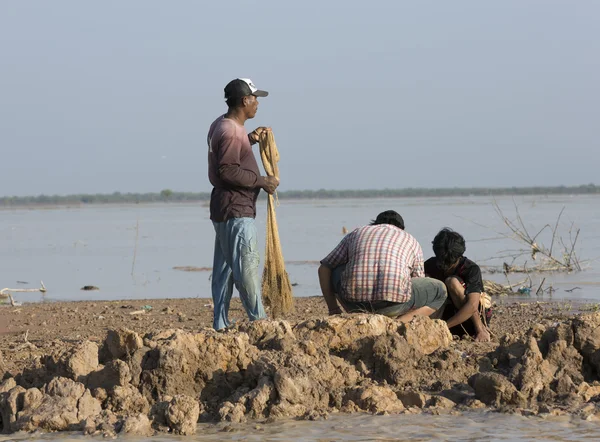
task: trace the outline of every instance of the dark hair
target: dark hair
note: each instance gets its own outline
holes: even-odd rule
[[[432,243],[433,245],[433,250],[437,260],[438,265],[443,271],[448,270],[455,264],[458,259],[462,257],[466,249],[465,241],[463,236],[449,228],[445,227],[436,235]]]
[[[388,224],[395,226],[403,230],[405,229],[404,219],[394,210],[388,210],[380,213],[376,218],[376,219],[371,222],[371,225]]]
[[[244,97],[233,97],[226,100],[226,103],[229,108],[235,108],[240,107],[243,103],[243,98],[246,98]]]

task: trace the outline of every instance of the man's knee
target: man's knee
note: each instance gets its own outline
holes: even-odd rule
[[[448,291],[448,294],[452,297],[464,297],[464,291],[465,291],[462,280],[455,276],[451,276],[445,279],[445,285]]]
[[[455,285],[462,286],[461,282],[459,278],[455,276],[450,276],[446,278],[444,282],[447,288],[448,287],[449,288],[455,286]]]
[[[436,310],[440,309],[446,301],[448,294],[447,289],[445,284],[440,281],[436,281],[436,290],[433,302],[432,302],[430,307]]]
[[[424,278],[421,287],[422,294],[420,295],[425,297],[425,303],[422,302],[419,304],[436,310],[440,309],[445,303],[447,298],[447,290],[445,284],[441,281],[431,278]]]

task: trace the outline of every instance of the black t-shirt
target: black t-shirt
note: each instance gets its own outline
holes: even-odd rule
[[[483,293],[484,290],[480,267],[474,262],[463,256],[451,274],[445,275],[442,270],[438,267],[437,262],[435,257],[429,258],[424,264],[424,268],[426,276],[443,281],[448,277],[453,276],[459,277],[463,282],[465,286],[465,295],[472,293]]]

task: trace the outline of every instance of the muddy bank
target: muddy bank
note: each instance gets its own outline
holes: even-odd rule
[[[3,335],[0,362],[0,431],[7,433],[18,431],[81,431],[87,434],[128,434],[147,435],[159,432],[187,435],[196,432],[196,422],[239,422],[252,421],[267,422],[284,417],[319,419],[332,412],[409,413],[451,413],[483,408],[522,414],[574,414],[590,420],[600,417],[596,403],[600,398],[600,314],[572,314],[561,304],[513,304],[497,306],[493,342],[485,344],[453,339],[444,323],[421,317],[406,325],[377,315],[345,315],[325,317],[321,298],[298,302],[298,310],[316,308],[310,319],[248,322],[241,320],[235,328],[221,334],[201,325],[194,330],[181,330],[179,318],[164,329],[160,323],[141,332],[139,327],[117,327],[104,332],[101,339],[96,339],[101,330],[81,327],[80,333],[91,333],[91,338],[75,339],[63,338],[14,342],[22,337]],[[77,308],[81,319],[82,303],[77,306],[53,306],[68,309]],[[26,305],[19,314],[28,314]]]

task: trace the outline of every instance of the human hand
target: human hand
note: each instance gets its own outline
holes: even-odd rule
[[[279,184],[279,181],[276,177],[272,176],[266,176],[264,182],[265,180],[265,183],[262,188],[267,192],[267,193],[272,195],[275,191]]]
[[[255,143],[259,141],[262,135],[271,131],[271,127],[258,127],[253,131],[249,134],[249,138],[252,143]]]

